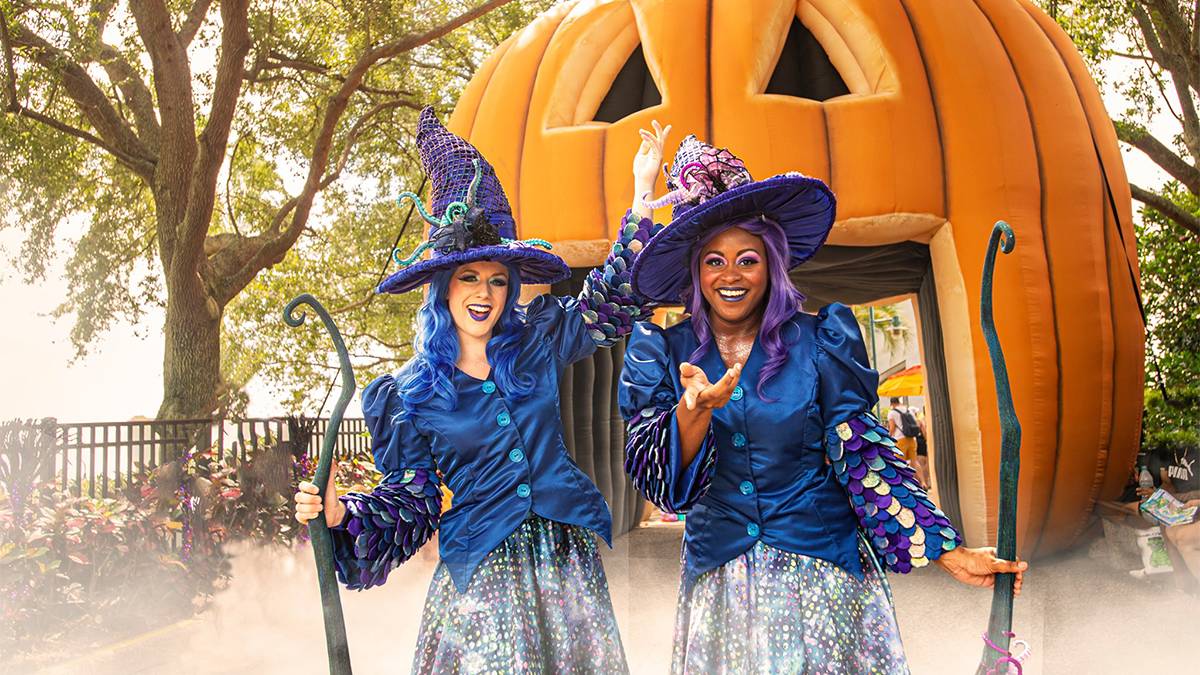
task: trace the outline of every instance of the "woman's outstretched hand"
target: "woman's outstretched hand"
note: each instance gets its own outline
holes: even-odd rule
[[[295,496],[295,518],[302,523],[306,523],[325,510],[326,525],[332,527],[341,524],[345,517],[346,508],[339,498],[335,482],[338,466],[334,462],[326,487],[324,505],[322,503],[317,486],[308,481],[304,481],[299,484],[299,490]]]
[[[652,215],[650,209],[645,206],[643,198],[649,195],[653,190],[655,181],[662,165],[664,143],[671,129],[671,124],[663,128],[656,120],[652,120],[653,132],[643,129],[639,130],[642,141],[633,161],[634,193],[632,211],[641,218],[648,218]]]
[[[1021,561],[1009,561],[998,558],[996,547],[971,548],[959,547],[941,554],[935,562],[954,578],[965,584],[978,587],[993,587],[996,573],[1015,573],[1014,588],[1014,596],[1019,596],[1023,582],[1023,574],[1028,568],[1028,563]]]
[[[715,383],[710,383],[702,369],[688,362],[682,362],[680,366],[680,382],[684,391],[679,404],[676,408],[675,416],[679,426],[681,456],[685,467],[691,462],[698,452],[710,425],[712,410],[724,406],[729,402],[742,370],[742,364],[738,363],[726,370],[725,374]]]
[[[710,383],[702,369],[688,362],[682,362],[680,366],[680,379],[684,392],[681,401],[688,410],[721,408],[728,403],[742,371],[742,364],[738,363],[726,370],[725,374],[715,383]]]

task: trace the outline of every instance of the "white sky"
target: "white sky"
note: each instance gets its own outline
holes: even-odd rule
[[[97,340],[86,358],[71,364],[73,352],[69,339],[70,317],[55,321],[49,314],[66,294],[66,284],[61,274],[51,273],[45,281],[32,286],[24,285],[10,270],[4,270],[0,279],[0,305],[5,313],[5,328],[0,331],[0,377],[7,386],[0,388],[0,420],[53,416],[64,422],[117,421],[139,416],[153,417],[161,400],[162,316],[158,311],[148,313],[138,333],[148,337],[136,338],[134,328],[118,326]],[[1145,185],[1159,185],[1166,176],[1138,151],[1123,152],[1130,180]],[[250,414],[257,416],[272,416],[281,412],[264,385],[252,382],[250,390]],[[1164,112],[1151,129],[1163,140],[1169,139],[1176,122]],[[0,232],[0,243],[7,252],[18,250],[21,238],[18,232]],[[1114,111],[1124,108],[1123,102],[1109,93],[1105,101]],[[356,400],[346,415],[359,415]]]

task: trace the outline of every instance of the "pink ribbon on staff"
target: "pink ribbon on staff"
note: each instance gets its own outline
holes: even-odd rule
[[[986,671],[986,675],[1023,675],[1022,663],[1026,660],[1032,651],[1030,645],[1026,641],[1019,639],[1013,640],[1013,646],[1019,646],[1023,649],[1020,654],[1014,655],[1011,651],[1007,651],[1001,648],[989,639],[987,633],[983,633],[982,637],[986,644],[992,649],[1004,655],[997,659],[994,667]],[[1015,634],[1007,631],[1005,635],[1010,638],[1015,638]]]

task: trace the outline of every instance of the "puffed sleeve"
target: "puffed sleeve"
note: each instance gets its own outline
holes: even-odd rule
[[[340,498],[348,510],[345,521],[332,529],[337,576],[349,589],[360,590],[384,583],[390,571],[409,558],[431,538],[438,525],[441,509],[439,483],[428,440],[416,427],[413,419],[400,417],[401,405],[393,376],[385,375],[375,380],[364,389],[362,396],[363,413],[370,434],[376,469],[383,474],[382,481],[369,494],[349,493]]]
[[[861,525],[881,561],[892,571],[904,573],[926,565],[944,552],[961,545],[961,538],[941,511],[933,503],[914,477],[914,472],[888,433],[871,412],[877,400],[878,375],[870,366],[859,327],[851,309],[841,304],[833,304],[822,310],[818,317],[817,338],[820,406],[825,430],[825,449],[839,481],[846,490]]]
[[[673,384],[678,364],[671,363],[663,330],[651,323],[641,322],[636,325],[630,337],[619,385],[619,409],[627,425],[624,467],[634,484],[654,505],[667,512],[681,512],[690,509],[706,492],[711,482],[716,460],[715,443],[711,424],[699,450],[688,466],[683,465],[679,430],[675,413],[679,401]]]
[[[563,366],[587,356],[597,347],[609,347],[631,332],[634,324],[649,317],[655,306],[634,293],[631,283],[631,268],[643,245],[663,227],[646,218],[640,219],[628,211],[621,223],[618,235],[604,263],[588,272],[580,294],[575,298],[556,298],[544,295],[534,299],[527,308],[527,325],[551,345],[552,352]]]

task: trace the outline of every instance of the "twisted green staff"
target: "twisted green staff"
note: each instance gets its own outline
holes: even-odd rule
[[[1003,353],[999,342],[992,310],[993,276],[997,247],[1007,255],[1015,247],[1015,236],[1010,225],[999,220],[994,226],[985,256],[980,307],[982,329],[989,351],[996,385],[1001,428],[1000,495],[998,515],[997,554],[1000,559],[1014,560],[1016,555],[1016,532],[1017,488],[1020,459],[1019,455],[1021,430],[1014,406]],[[999,669],[1000,663],[1013,663],[1009,650],[1012,624],[1014,575],[1009,572],[996,575],[985,648],[977,673],[1008,672],[1007,665],[1003,671]]]
[[[308,521],[318,575],[324,622],[330,675],[348,675],[352,673],[346,632],[335,571],[332,538],[323,514]],[[335,443],[344,412],[354,394],[355,383],[347,349],[341,336],[329,313],[312,295],[306,293],[298,296],[288,303],[283,312],[284,321],[290,326],[299,327],[305,322],[305,315],[294,312],[302,304],[310,305],[323,322],[333,341],[338,354],[342,384],[341,392],[332,412],[324,438],[313,482],[317,486],[322,504],[330,473]]]

